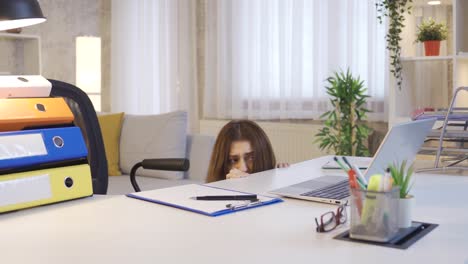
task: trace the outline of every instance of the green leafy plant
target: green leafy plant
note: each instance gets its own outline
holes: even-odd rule
[[[389,20],[388,25],[388,31],[386,35],[387,49],[389,50],[390,54],[391,73],[393,74],[396,80],[399,90],[401,90],[402,76],[402,67],[400,59],[401,49],[400,43],[402,39],[401,38],[402,29],[404,29],[405,13],[411,14],[412,4],[413,0],[379,0],[376,4],[378,14],[377,18],[381,24],[383,21],[383,17],[388,17]]]
[[[412,177],[414,170],[413,166],[412,165],[407,168],[407,162],[406,160],[401,163],[401,165],[395,164],[390,165],[389,167],[391,176],[392,176],[394,186],[399,186],[400,188],[400,198],[403,199],[408,197],[409,192],[411,189],[413,184],[412,181]]]
[[[327,79],[329,85],[326,89],[331,98],[330,101],[334,109],[323,114],[321,118],[327,118],[325,122],[325,126],[316,134],[317,138],[314,142],[319,143],[320,149],[326,150],[332,149],[336,155],[368,156],[369,152],[365,143],[371,131],[371,130],[364,122],[366,115],[369,110],[365,108],[367,98],[366,91],[362,81],[358,78],[354,78],[348,69],[345,74],[344,72],[336,73]]]
[[[423,21],[418,27],[417,37],[416,42],[433,41],[439,41],[446,40],[447,38],[448,33],[447,26],[443,23],[437,23],[434,19],[430,18],[428,19]]]

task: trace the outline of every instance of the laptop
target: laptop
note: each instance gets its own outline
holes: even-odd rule
[[[427,119],[394,125],[385,137],[364,175],[368,179],[371,175],[384,173],[389,164],[401,164],[405,159],[409,162],[414,161],[416,155],[423,144],[426,137],[432,129],[436,119]],[[346,204],[349,196],[349,185],[347,176],[330,176],[320,177],[278,189],[270,191],[271,193],[287,197],[340,205]]]

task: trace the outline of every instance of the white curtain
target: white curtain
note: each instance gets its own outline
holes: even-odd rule
[[[374,0],[207,0],[206,10],[205,69],[204,118],[296,119],[303,118],[317,118],[331,107],[328,101],[325,88],[326,84],[325,79],[337,71],[350,69],[354,76],[359,76],[364,82],[370,96],[368,107],[372,110],[371,119],[386,120],[386,71],[385,26],[378,24]]]
[[[186,110],[189,114],[189,126],[192,131],[198,131],[198,100],[196,70],[196,28],[195,0],[117,0],[112,2],[111,91],[111,111],[116,112],[122,111],[132,114],[156,114],[176,110]]]

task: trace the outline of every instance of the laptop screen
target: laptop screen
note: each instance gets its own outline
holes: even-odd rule
[[[375,174],[383,174],[390,164],[401,164],[405,159],[410,165],[414,160],[418,152],[423,144],[425,139],[431,130],[436,120],[437,119],[429,119],[425,120],[421,120],[398,124],[393,126],[387,134],[376,153],[369,167],[365,173],[366,179]]]

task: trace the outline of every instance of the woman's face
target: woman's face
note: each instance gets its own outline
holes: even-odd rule
[[[253,164],[254,154],[253,150],[249,141],[241,140],[243,141],[234,141],[231,145],[229,156],[229,161],[230,169],[234,168],[239,170],[243,172],[250,173],[252,172]]]

